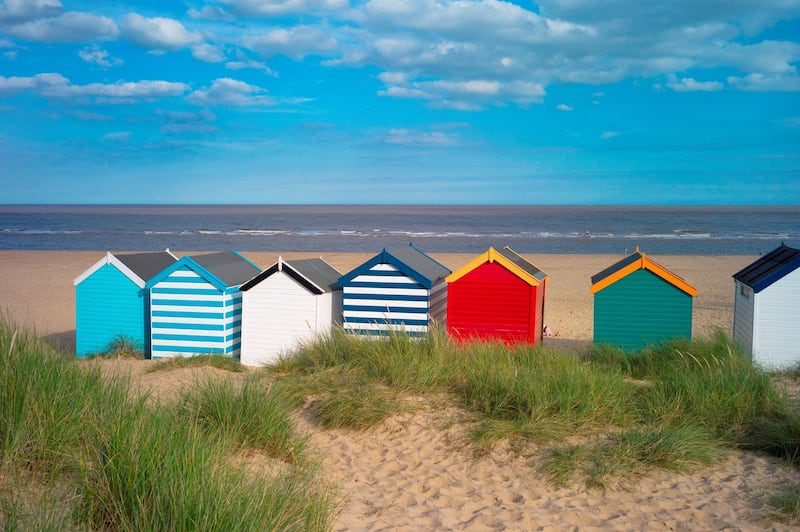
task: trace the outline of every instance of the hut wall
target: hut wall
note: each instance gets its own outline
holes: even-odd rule
[[[381,335],[393,330],[403,330],[411,335],[423,335],[428,331],[430,295],[428,290],[415,280],[409,277],[390,264],[380,263],[372,266],[369,270],[358,275],[342,287],[342,322],[344,330],[366,335]]]
[[[443,278],[433,285],[430,291],[429,317],[430,323],[446,331],[447,320],[448,286]]]
[[[692,297],[658,276],[646,270],[638,270],[597,292],[594,299],[594,343],[605,343],[620,347],[626,350],[637,350],[653,343],[677,337],[691,338],[692,316]]]
[[[538,286],[530,286],[533,296],[531,303],[531,328],[529,334],[529,341],[534,345],[538,344],[542,341],[544,322],[543,320],[546,285],[546,280]]]
[[[448,331],[456,337],[466,339],[471,338],[498,339],[515,342],[529,342],[531,322],[536,323],[536,318],[531,315],[532,303],[535,299],[530,285],[496,262],[487,262],[450,284],[448,288]]]
[[[151,338],[153,358],[210,354],[239,355],[241,323],[241,292],[235,287],[222,291],[187,266],[182,266],[151,287]]]
[[[103,352],[116,337],[124,337],[136,343],[139,348],[146,350],[147,323],[146,316],[146,293],[113,265],[105,264],[76,286],[76,356],[83,358],[89,355]]]
[[[328,332],[332,325],[334,312],[341,312],[340,302],[336,305],[340,292],[314,294],[284,272],[276,272],[242,294],[243,315],[242,322],[242,339],[241,362],[246,365],[261,366],[276,362],[280,356],[292,352],[301,342],[312,340],[316,335]]]
[[[800,360],[800,303],[800,269],[797,269],[756,294],[754,324],[754,361],[768,369],[782,369],[795,364]]]
[[[755,306],[755,299],[756,295],[751,288],[736,280],[735,284],[734,303],[733,334],[733,339],[744,351],[748,355],[752,356],[753,352],[753,330]]]

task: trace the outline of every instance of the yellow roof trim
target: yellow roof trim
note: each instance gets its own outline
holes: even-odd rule
[[[591,286],[591,293],[594,294],[634,272],[640,269],[645,269],[663,279],[694,298],[698,293],[697,289],[681,278],[657,263],[651,260],[642,252],[642,258],[598,282]]]
[[[541,283],[534,277],[509,260],[504,256],[496,251],[492,246],[487,251],[472,260],[464,266],[455,271],[445,278],[446,283],[452,283],[482,265],[482,264],[496,262],[532,286],[539,286]],[[547,277],[543,280],[546,281]]]
[[[662,278],[693,297],[697,296],[697,289],[681,278],[662,266],[644,257],[642,261],[644,263],[643,267]]]

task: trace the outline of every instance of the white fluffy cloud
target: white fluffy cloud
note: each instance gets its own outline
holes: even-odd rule
[[[92,83],[84,85],[74,85],[65,77],[57,73],[44,73],[29,77],[0,77],[0,94],[10,94],[24,90],[34,90],[46,97],[63,98],[85,98],[106,103],[127,103],[143,99],[161,98],[180,95],[188,91],[190,87],[183,83],[154,80],[146,80],[134,82],[98,83]]]
[[[40,42],[87,42],[113,40],[119,36],[119,30],[115,22],[111,18],[80,12],[67,12],[55,17],[41,18],[7,26],[3,29],[9,34],[18,38]]]
[[[118,58],[112,58],[107,51],[95,45],[83,49],[78,52],[79,57],[86,62],[105,67],[110,67],[120,65],[123,61]]]
[[[667,85],[669,88],[677,92],[696,92],[700,91],[705,92],[710,92],[722,90],[724,87],[722,83],[715,81],[701,82],[694,79],[686,77],[677,80],[673,75]]]
[[[122,26],[124,34],[127,39],[140,46],[157,50],[174,51],[201,41],[201,37],[199,33],[187,31],[183,24],[175,19],[160,17],[147,18],[135,13],[130,13],[125,18]]]
[[[483,79],[454,81],[454,80],[419,81],[404,82],[409,78],[395,73],[388,76],[382,76],[382,80],[395,82],[379,93],[384,96],[420,99],[428,100],[432,105],[461,110],[479,110],[489,103],[500,101],[512,101],[522,105],[536,102],[540,102],[545,95],[545,90],[542,85],[531,82],[515,80],[504,82]]]
[[[318,27],[300,25],[288,29],[280,28],[271,29],[259,35],[243,37],[242,43],[245,47],[254,51],[265,57],[277,55],[285,55],[297,59],[301,59],[309,54],[330,52],[336,49],[338,41],[329,33]]]
[[[774,92],[787,91],[800,92],[800,77],[795,71],[787,75],[775,74],[752,73],[745,76],[729,76],[726,81],[732,86],[742,90],[754,92]]]
[[[348,7],[348,0],[223,0],[223,3],[229,6],[231,10],[239,14],[255,17],[270,16],[277,16],[295,13],[306,14],[316,12],[326,12],[340,10],[344,9]]]
[[[195,59],[208,63],[217,63],[225,61],[225,53],[221,46],[206,43],[203,43],[192,46],[192,54]]]
[[[378,70],[382,96],[421,99],[434,106],[473,110],[493,105],[526,105],[544,101],[547,86],[556,83],[598,85],[633,78],[649,79],[652,85],[681,92],[732,90],[763,91],[798,91],[797,65],[800,60],[800,43],[790,37],[767,39],[760,33],[778,20],[799,16],[799,0],[766,0],[762,2],[674,0],[656,5],[638,0],[611,0],[601,5],[590,0],[538,0],[535,5],[501,0],[281,0],[208,0],[186,11],[184,18],[146,17],[134,12],[115,20],[100,15],[101,5],[93,13],[65,12],[61,0],[7,0],[0,5],[0,31],[4,36],[43,42],[97,42],[122,37],[155,53],[189,48],[196,60],[234,70],[254,69],[277,75],[265,62],[278,55],[301,61],[319,62],[326,67],[370,67]],[[105,67],[115,64],[105,51],[96,46],[79,52],[85,61]],[[221,78],[204,89],[193,93],[192,99],[213,99],[228,78]],[[250,102],[273,101],[263,92],[246,92]],[[230,86],[225,94],[237,94]],[[569,111],[563,103],[555,108]]]
[[[0,7],[0,22],[17,23],[37,18],[56,16],[63,12],[63,6],[59,0],[5,0]]]
[[[276,104],[275,99],[268,95],[266,89],[230,78],[217,78],[210,87],[192,92],[187,98],[190,103],[202,106],[216,106],[220,105],[233,106],[267,106]]]

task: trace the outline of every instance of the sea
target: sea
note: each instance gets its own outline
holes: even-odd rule
[[[302,205],[0,205],[0,250],[75,250],[150,251],[168,249],[183,251],[218,251],[225,250],[283,252],[378,252],[385,247],[412,244],[427,252],[481,253],[490,247],[509,246],[519,253],[620,254],[633,252],[637,246],[648,253],[677,254],[754,255],[766,253],[783,243],[800,248],[800,206],[564,206]]]

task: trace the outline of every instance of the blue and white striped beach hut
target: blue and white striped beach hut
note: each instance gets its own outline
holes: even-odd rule
[[[151,299],[151,349],[153,358],[215,354],[238,357],[240,352],[241,320],[241,297],[240,286],[260,272],[260,268],[237,252],[232,251],[184,257],[152,279],[147,284]]]
[[[402,331],[414,336],[424,335],[434,323],[445,327],[447,298],[447,284],[444,279],[452,271],[412,245],[385,249],[379,254],[340,278],[339,285],[342,289],[342,326],[347,331],[365,335],[384,335],[393,330]]]
[[[123,339],[132,342],[146,354],[149,350],[149,297],[146,288],[146,282],[179,259],[167,250],[163,252],[151,252],[124,254],[114,254],[109,252],[86,270],[73,281],[76,292],[76,357],[83,358],[106,351],[114,340]]]

